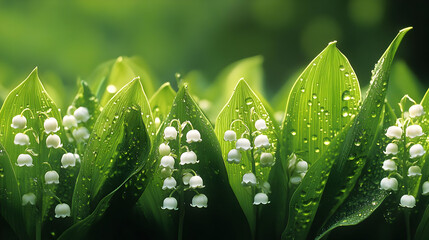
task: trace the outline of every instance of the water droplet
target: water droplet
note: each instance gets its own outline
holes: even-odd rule
[[[327,137],[326,136],[323,140],[324,145],[329,145],[330,143],[330,139]]]
[[[317,99],[317,94],[313,93],[312,97],[313,99]]]
[[[249,98],[246,98],[245,103],[246,101],[246,105],[250,105],[253,104],[253,99],[251,97],[247,97]]]
[[[343,117],[347,117],[348,115],[348,110],[349,110],[347,106],[346,106],[342,108],[342,115]]]
[[[291,130],[291,135],[295,136],[297,134],[295,130]]]
[[[342,65],[339,66],[340,71],[344,71],[345,69],[346,68]]]
[[[351,91],[345,90],[342,94],[342,99],[345,101],[347,101],[351,99],[350,92]]]
[[[316,141],[318,137],[316,136],[318,135],[312,135],[311,138],[311,140]]]

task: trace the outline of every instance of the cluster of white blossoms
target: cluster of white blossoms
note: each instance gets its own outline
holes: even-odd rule
[[[387,191],[401,191],[402,196],[399,205],[406,208],[414,208],[416,204],[416,197],[410,194],[411,190],[409,185],[413,178],[416,178],[422,175],[420,165],[422,164],[420,160],[421,158],[426,152],[423,146],[419,143],[424,133],[422,127],[418,123],[424,114],[424,110],[422,106],[418,104],[415,104],[409,108],[408,113],[404,113],[404,118],[398,119],[396,125],[388,127],[385,134],[391,141],[386,147],[384,154],[387,156],[383,163],[382,168],[388,175],[380,181],[380,188]],[[423,185],[422,194],[425,195],[429,195],[429,183],[427,180]]]
[[[195,152],[191,150],[194,143],[197,143],[202,141],[200,132],[192,127],[191,122],[187,121],[182,123],[178,120],[174,118],[164,130],[164,138],[165,142],[161,143],[158,149],[161,158],[160,162],[161,172],[161,176],[163,179],[163,190],[171,191],[168,197],[164,199],[162,209],[173,210],[178,210],[178,200],[172,195],[176,192],[193,191],[196,193],[192,199],[191,207],[207,208],[208,199],[206,195],[198,192],[198,189],[201,189],[205,187],[201,176],[197,174],[194,170],[190,168],[191,165],[199,163],[199,161]],[[186,144],[182,142],[182,134],[188,125],[191,129],[186,132]],[[175,164],[178,157],[175,153],[180,153],[180,159],[179,164]],[[176,121],[178,129],[172,126]],[[178,146],[176,150],[169,146]],[[181,151],[186,148],[186,151]]]
[[[295,153],[293,153],[289,156],[288,163],[288,169],[290,174],[290,178],[289,180],[290,184],[295,185],[299,184],[305,176],[308,170],[308,163],[302,159],[297,157]]]
[[[84,142],[89,139],[90,133],[88,129],[84,126],[79,126],[79,123],[83,123],[87,122],[90,118],[91,117],[89,111],[86,107],[82,107],[82,106],[75,109],[75,107],[71,106],[70,105],[66,113],[68,114],[63,117],[63,125],[65,129],[66,130],[70,131],[73,137],[73,138],[69,137],[69,140],[72,141],[77,140],[75,141],[79,143]]]
[[[36,164],[46,164],[50,167],[50,164],[46,162],[33,164],[33,157],[38,155],[28,147],[33,143],[30,140],[30,136],[34,136],[34,141],[33,145],[38,145],[40,140],[37,132],[31,128],[27,128],[27,119],[24,115],[25,111],[29,111],[33,117],[33,114],[30,109],[24,109],[21,114],[13,117],[11,127],[15,129],[25,130],[16,134],[14,140],[14,144],[17,145],[26,147],[21,154],[18,155],[16,165],[23,168],[28,167],[32,167]],[[60,149],[65,151],[66,153],[62,155],[61,162],[63,168],[74,167],[76,162],[76,158],[75,154],[67,152],[62,146],[61,139],[57,133],[60,129],[57,119],[46,114],[48,113],[40,113],[40,116],[45,116],[46,118],[43,125],[43,131],[40,136],[43,140],[46,134],[46,147],[49,149]],[[60,177],[57,171],[53,170],[50,170],[45,173],[44,178],[46,185],[58,184],[60,183],[59,179]],[[59,203],[55,209],[55,218],[63,217],[62,218],[70,216],[70,207],[64,203]],[[37,197],[33,192],[22,194],[22,206],[31,205],[35,205]],[[27,135],[30,130],[33,134],[31,135]]]
[[[226,157],[227,162],[231,164],[242,164],[242,154],[249,154],[249,158],[253,158],[257,165],[264,167],[272,167],[275,163],[275,158],[273,152],[274,151],[268,137],[264,132],[268,130],[267,124],[264,119],[258,118],[254,124],[256,131],[251,133],[249,128],[242,120],[238,119],[231,122],[229,130],[225,131],[224,136],[224,141],[231,142],[235,142],[235,148],[232,148],[228,153]],[[270,203],[268,196],[270,192],[270,183],[263,181],[259,181],[257,176],[255,174],[255,167],[252,166],[253,171],[246,173],[242,176],[242,185],[246,187],[253,187],[257,189],[258,193],[255,194],[253,204],[255,205],[266,204]],[[239,139],[237,139],[237,134],[232,128],[233,124],[237,122],[243,124],[246,130],[241,135]],[[253,146],[249,139],[253,137]],[[250,138],[245,137],[246,135]]]

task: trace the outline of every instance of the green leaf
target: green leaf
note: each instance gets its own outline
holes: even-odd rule
[[[88,85],[85,81],[81,81],[79,90],[73,101],[72,106],[76,109],[80,107],[86,107],[91,115],[89,119],[84,123],[82,124],[90,131],[88,132],[92,132],[95,122],[100,114],[101,110],[101,107],[98,101],[98,100],[93,94]],[[69,112],[66,114],[72,115],[72,112],[67,111]]]
[[[166,118],[169,112],[170,112],[171,106],[173,102],[176,95],[176,92],[172,89],[171,84],[167,82],[162,85],[155,93],[150,100],[150,104],[152,112],[154,116],[154,120],[157,129]]]
[[[143,213],[147,223],[142,224],[149,236],[153,234],[155,239],[176,239],[180,231],[180,216],[183,216],[183,239],[195,239],[204,236],[210,236],[210,238],[231,238],[248,237],[249,230],[245,221],[245,217],[228,183],[228,179],[217,138],[209,121],[187,91],[186,87],[182,87],[177,94],[170,112],[164,123],[159,130],[157,138],[154,142],[153,151],[150,158],[157,161],[156,166],[153,170],[155,174],[152,180],[139,200],[137,210]],[[168,142],[175,160],[175,167],[177,171],[172,175],[176,178],[178,191],[172,194],[178,201],[178,211],[162,210],[163,200],[168,197],[172,190],[162,190],[163,180],[166,176],[162,177],[160,162],[161,157],[158,150],[159,145],[166,142],[163,137],[164,128],[171,124],[177,128],[177,120],[181,123],[188,121],[192,124],[192,127],[200,132],[202,141],[189,144],[185,142],[186,132],[191,129],[189,123],[183,130],[183,134],[176,139]],[[203,178],[205,187],[197,191],[204,194],[208,197],[208,208],[195,208],[190,206],[194,193],[188,190],[182,194],[183,184],[180,171],[189,171],[185,169],[191,169]],[[200,163],[180,166],[179,159],[186,147],[195,152]],[[218,227],[221,222],[225,223],[220,232]]]
[[[359,113],[336,137],[322,157],[311,166],[305,177],[293,195],[290,203],[289,220],[282,237],[288,239],[306,239],[315,216],[317,210],[320,209],[318,215],[325,219],[329,218],[349,194],[353,188],[366,162],[367,152],[372,144],[378,124],[386,92],[391,63],[398,47],[405,34],[410,28],[400,30],[400,32],[377,63],[373,72],[371,87]],[[323,200],[319,203],[323,193]]]
[[[260,188],[269,178],[271,167],[260,164],[259,158],[263,152],[271,153],[279,162],[280,160],[278,153],[278,130],[273,119],[262,102],[258,97],[250,88],[245,80],[240,80],[235,88],[232,96],[220,113],[216,121],[215,129],[218,140],[221,146],[222,154],[229,178],[230,184],[247,218],[248,222],[253,234],[255,234],[255,229],[257,226],[257,215],[258,207],[253,205],[253,200],[256,193],[261,192]],[[256,136],[255,134],[259,135],[264,134],[269,138],[270,146],[268,149],[260,148],[241,152],[242,156],[240,164],[229,163],[227,160],[229,151],[236,148],[235,141],[224,141],[224,135],[226,130],[234,130],[237,136],[237,139],[243,137],[249,139],[253,147],[255,147],[253,143]],[[255,174],[259,182],[258,189],[255,187],[246,187],[242,185],[243,175],[251,172]],[[268,129],[262,132],[257,132],[255,126],[255,121],[259,119],[265,120]]]
[[[69,152],[74,150],[68,142],[61,121],[61,116],[55,104],[47,94],[39,79],[36,67],[25,80],[8,95],[0,111],[0,121],[2,125],[0,129],[0,140],[8,154],[9,160],[3,159],[2,163],[10,179],[17,182],[19,189],[15,189],[16,185],[12,182],[7,182],[6,192],[15,192],[20,195],[31,193],[36,195],[36,205],[20,206],[21,210],[16,209],[16,202],[11,205],[5,205],[6,209],[4,215],[14,229],[19,229],[17,234],[26,234],[31,238],[42,237],[42,223],[45,227],[43,234],[57,231],[63,225],[67,225],[67,220],[59,221],[54,218],[54,206],[58,204],[57,197],[63,202],[70,204],[73,192],[74,182],[79,166],[65,168],[61,168],[61,158],[65,150]],[[48,116],[57,119],[60,129],[56,133],[61,139],[64,149],[47,148],[46,141],[48,134],[44,132],[44,121]],[[60,176],[60,184],[45,184],[44,174],[50,170],[56,170]],[[13,116],[22,114],[27,120],[26,129],[16,129],[11,126]],[[32,156],[34,166],[30,167],[16,165],[19,154],[28,154]],[[14,145],[14,138],[17,133],[24,133],[29,136],[30,145],[26,146]],[[16,214],[17,219],[10,219],[10,214]],[[18,221],[22,212],[23,223]],[[21,203],[21,195],[17,203]],[[19,197],[14,195],[14,199]]]
[[[157,85],[153,76],[148,69],[148,68],[142,59],[134,57],[131,58],[127,57],[119,57],[115,60],[111,60],[100,65],[92,74],[88,79],[88,81],[91,85],[102,106],[104,106],[117,91],[125,85],[132,79],[136,77],[140,77],[145,92],[150,98],[155,90],[155,86]]]
[[[72,211],[75,222],[82,220],[89,215],[97,206],[102,199],[111,192],[133,173],[146,159],[150,151],[150,143],[144,122],[150,122],[149,115],[142,114],[140,108],[148,108],[147,102],[142,87],[138,78],[136,78],[119,91],[107,104],[97,120],[85,151],[83,157],[81,170],[77,179],[75,191],[73,195],[73,202]]]
[[[285,148],[285,156],[295,153],[299,157],[311,164],[318,160],[326,150],[332,140],[342,129],[358,111],[358,107],[361,96],[359,84],[353,69],[347,59],[336,47],[336,42],[331,42],[307,67],[296,81],[289,96],[288,104],[286,110],[286,114],[283,125],[283,141]]]
[[[370,216],[381,204],[389,194],[388,192],[380,189],[380,181],[386,174],[382,167],[385,156],[383,152],[386,146],[391,140],[385,136],[385,129],[395,124],[396,120],[396,116],[390,106],[386,102],[384,110],[384,115],[380,122],[381,124],[377,130],[376,139],[379,139],[373,143],[367,157],[368,161],[357,183],[346,200],[342,204],[338,209],[326,222],[319,232],[317,239],[320,239],[335,228],[342,226],[349,226],[358,224]]]

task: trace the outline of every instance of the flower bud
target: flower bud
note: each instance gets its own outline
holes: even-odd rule
[[[296,166],[295,171],[298,173],[304,173],[308,171],[308,163],[306,161],[302,160],[298,162]]]
[[[168,144],[162,143],[161,143],[158,150],[159,150],[159,154],[162,156],[165,156],[170,154],[171,150]]]
[[[17,165],[20,167],[26,166],[28,167],[32,167],[33,165],[33,160],[31,156],[32,155],[26,154],[20,154],[17,159]]]
[[[30,140],[28,136],[29,135],[27,135],[23,133],[17,133],[15,136],[14,140],[14,144],[16,145],[20,145],[22,146],[26,145],[30,145]]]
[[[164,129],[164,139],[168,141],[169,140],[175,140],[177,138],[177,134],[178,134],[176,129],[174,127],[170,126]]]
[[[63,153],[61,160],[62,166],[61,166],[62,168],[73,167],[75,166],[76,162],[75,154],[71,153],[65,153],[64,155]]]
[[[188,172],[189,173],[184,173],[182,179],[182,180],[184,184],[185,185],[189,185],[189,182],[192,176],[193,178],[193,175],[192,174]]]
[[[175,169],[174,168],[175,161],[174,158],[171,156],[164,156],[162,157],[160,163],[161,161],[160,166],[161,166],[165,168]]]
[[[59,184],[59,174],[55,171],[47,171],[45,174],[45,184]]]
[[[406,128],[406,136],[410,138],[413,138],[418,137],[423,135],[423,131],[421,127],[422,126],[416,125],[411,125]]]
[[[415,144],[409,149],[410,157],[411,158],[415,158],[423,156],[425,153],[425,151],[422,145],[420,144]]]
[[[382,165],[383,170],[388,171],[395,171],[397,170],[397,166],[395,162],[393,160],[389,159],[383,162],[383,167]]]
[[[85,107],[78,107],[74,112],[74,116],[78,123],[79,122],[85,122],[89,120],[90,116],[88,109]]]
[[[189,183],[190,187],[195,189],[196,188],[204,188],[205,186],[203,184],[203,180],[200,176],[196,175],[198,176],[192,176],[189,181]]]
[[[46,144],[47,148],[57,148],[62,147],[61,140],[59,136],[55,134],[51,134],[53,135],[49,135],[46,139]]]
[[[302,178],[301,174],[295,173],[290,177],[290,180],[289,180],[291,184],[296,185],[300,183],[301,183],[302,179]]]
[[[237,150],[241,150],[246,151],[252,149],[251,144],[249,140],[245,138],[241,138],[236,141],[236,148]]]
[[[258,193],[254,196],[254,200],[253,205],[258,205],[262,204],[264,205],[270,203],[268,196],[266,193]]]
[[[232,149],[228,152],[227,161],[230,163],[238,163],[236,164],[240,163],[242,156],[240,152],[236,149]]]
[[[162,188],[163,190],[170,189],[175,189],[177,184],[176,180],[172,177],[168,177],[165,179],[164,180]]]
[[[255,174],[253,173],[247,173],[243,175],[242,181],[242,185],[247,186],[255,186],[257,184],[257,180]]]
[[[83,142],[88,139],[89,139],[90,135],[89,131],[85,126],[84,128],[83,126],[73,130],[72,133],[73,137],[75,138],[77,142]]]
[[[180,157],[180,165],[191,164],[195,164],[199,162],[197,159],[197,155],[192,151],[188,151],[183,153],[182,154]]]
[[[258,119],[255,123],[255,128],[260,131],[263,131],[268,129],[266,125],[266,124],[265,120],[261,119]]]
[[[418,166],[411,166],[410,168],[409,166],[408,172],[408,176],[411,177],[423,175],[421,173],[421,168]]]
[[[396,155],[398,152],[398,148],[397,144],[393,143],[390,143],[386,146],[386,150],[384,152],[385,155],[391,155],[389,154]]]
[[[78,126],[77,121],[77,119],[72,115],[65,115],[63,118],[63,123],[64,127],[66,130],[71,129]]]
[[[422,116],[424,114],[424,110],[422,105],[418,104],[416,104],[410,107],[408,113],[409,111],[409,116],[412,118]]]
[[[173,210],[178,210],[177,205],[178,204],[176,199],[173,197],[169,197],[165,198],[163,202],[163,206],[161,207],[162,209]]]
[[[51,117],[49,118],[47,118],[44,122],[44,128],[46,133],[57,132],[60,128],[58,126],[58,122],[55,118]]]
[[[68,204],[62,203],[63,204],[58,204],[55,208],[55,217],[57,218],[61,218],[70,217],[70,211],[71,213],[70,206]]]
[[[206,195],[202,194],[196,194],[192,199],[192,203],[190,204],[192,207],[203,208],[207,208],[208,199]]]
[[[410,195],[403,195],[400,200],[400,206],[410,208],[414,208],[416,204],[416,200],[414,196]]]
[[[402,128],[401,128],[397,126],[390,126],[387,130],[386,134],[385,134],[388,138],[393,139],[391,138],[401,139],[402,133]]]
[[[380,183],[380,188],[384,190],[390,190],[397,191],[398,189],[398,181],[394,178],[386,177],[382,179]]]
[[[185,141],[188,143],[196,142],[200,142],[202,141],[200,132],[199,131],[194,129],[195,130],[191,130],[187,132],[186,137],[187,140]]]
[[[27,204],[34,205],[36,204],[36,197],[34,193],[27,193],[23,195],[22,196],[22,206],[29,205]]]
[[[425,181],[422,186],[422,195],[426,196],[429,195],[429,181]]]
[[[274,165],[274,156],[270,153],[261,153],[260,159],[260,163],[262,167],[268,167]]]
[[[227,130],[226,132],[225,130],[224,136],[224,140],[227,141],[235,141],[236,139],[236,133],[232,130]]]
[[[267,136],[265,135],[259,135],[255,138],[254,143],[255,147],[260,148],[260,147],[269,148],[270,146],[269,140]]]
[[[27,121],[25,117],[26,116],[19,115],[17,115],[12,118],[12,122],[11,127],[17,129],[25,129],[26,127]]]

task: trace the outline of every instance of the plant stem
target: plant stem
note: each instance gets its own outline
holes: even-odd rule
[[[411,240],[410,224],[410,213],[409,211],[405,211],[404,213],[405,219],[406,224],[407,240]]]
[[[185,187],[182,181],[178,181],[182,183],[180,184],[182,187],[181,191],[179,191],[179,205],[178,203],[179,209],[179,214],[178,233],[178,240],[182,240],[183,236],[183,229],[185,212],[184,195],[184,191]],[[182,153],[181,141],[182,135],[182,130],[180,122],[178,122],[178,153],[179,159]],[[179,161],[179,169],[178,173],[179,175],[179,179],[181,179],[183,170],[181,166]]]

